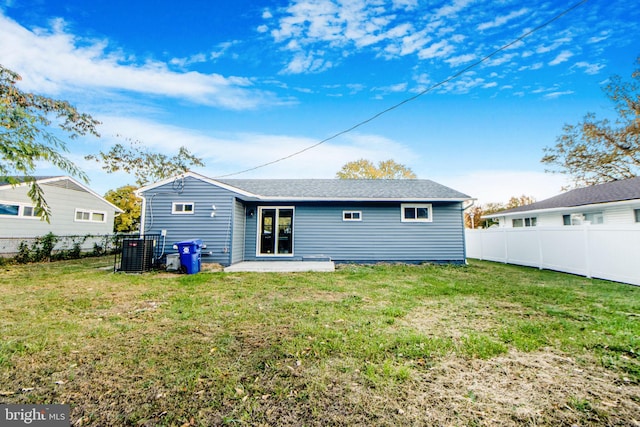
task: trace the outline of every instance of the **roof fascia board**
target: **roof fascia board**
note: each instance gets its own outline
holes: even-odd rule
[[[256,196],[256,198],[252,200],[264,202],[284,202],[288,201],[295,202],[309,202],[320,201],[329,202],[333,201],[340,202],[463,202],[471,199],[463,198],[383,198],[361,197],[279,197],[270,197]]]

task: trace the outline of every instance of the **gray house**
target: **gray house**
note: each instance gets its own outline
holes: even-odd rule
[[[43,190],[44,197],[50,207],[51,213],[50,223],[41,220],[28,194],[30,184],[23,182],[13,186],[6,180],[0,180],[0,238],[21,238],[41,236],[51,232],[59,236],[74,235],[104,235],[113,233],[114,216],[123,211],[112,204],[78,181],[68,176],[42,176],[36,177],[36,181]],[[13,178],[19,181],[25,181],[21,178]]]
[[[429,180],[347,180],[325,179],[212,179],[190,172],[183,175],[141,188],[137,193],[143,200],[141,232],[161,235],[164,253],[174,253],[173,244],[182,240],[201,239],[206,246],[203,250],[203,262],[215,262],[226,266],[242,261],[328,259],[338,262],[438,262],[465,263],[465,242],[463,220],[463,206],[469,196]]]

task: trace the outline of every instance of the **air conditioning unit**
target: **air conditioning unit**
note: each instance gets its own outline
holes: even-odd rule
[[[122,245],[122,255],[120,271],[127,272],[143,272],[151,269],[153,262],[153,258],[155,241],[148,239],[124,239]]]

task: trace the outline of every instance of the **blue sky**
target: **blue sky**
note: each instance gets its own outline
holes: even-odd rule
[[[82,158],[128,138],[139,140],[154,150],[172,155],[182,144],[204,159],[207,166],[194,171],[214,177],[249,169],[300,151],[444,80],[576,4],[577,1],[402,0],[184,1],[5,1],[0,4],[0,63],[22,75],[22,89],[70,101],[102,122],[100,139],[84,138],[69,142],[70,157],[90,175],[90,187],[100,193],[134,181],[124,174],[107,175]],[[543,148],[554,144],[565,123],[576,123],[589,111],[601,117],[614,117],[613,107],[600,89],[614,73],[628,79],[640,54],[640,4],[624,0],[591,0],[451,81],[361,127],[293,158],[234,177],[243,178],[331,178],[348,161],[364,158],[376,161],[391,159],[410,167],[420,178],[432,179],[477,198],[479,203],[504,202],[511,196],[525,194],[541,199],[558,193],[565,180],[562,176],[544,173]],[[43,165],[39,174],[56,173]]]

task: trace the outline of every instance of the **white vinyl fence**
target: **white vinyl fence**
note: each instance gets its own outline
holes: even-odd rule
[[[495,228],[476,230],[466,229],[466,245],[467,257],[560,271],[584,276],[640,285],[640,227],[629,226],[625,227],[600,225],[585,225],[566,227]]]

